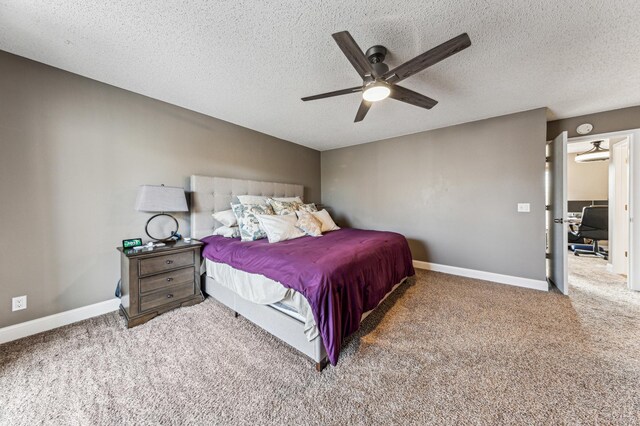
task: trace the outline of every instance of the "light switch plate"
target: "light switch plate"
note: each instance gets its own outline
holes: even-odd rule
[[[518,203],[517,206],[517,211],[520,212],[530,212],[530,203]]]

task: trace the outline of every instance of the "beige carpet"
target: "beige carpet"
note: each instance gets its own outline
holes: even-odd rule
[[[545,293],[436,273],[418,272],[417,278],[403,287],[364,323],[362,330],[345,344],[339,365],[316,374],[310,361],[243,319],[235,319],[227,309],[212,300],[160,316],[147,324],[128,331],[115,313],[0,346],[0,425],[66,424],[96,425],[147,424],[503,424],[640,424],[640,295],[626,291],[620,281],[607,275],[608,283],[589,284],[579,272],[594,266],[572,256],[572,294],[569,299],[555,292]],[[585,275],[605,272],[596,268]]]

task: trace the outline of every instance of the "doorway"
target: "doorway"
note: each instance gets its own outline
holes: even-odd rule
[[[629,224],[628,208],[629,202],[628,144],[629,135],[612,137],[594,137],[588,140],[568,139],[567,144],[567,169],[568,255],[568,281],[570,286],[594,289],[598,286],[604,286],[600,291],[626,288],[628,278]]]
[[[640,188],[640,171],[633,167],[635,156],[640,157],[640,149],[635,149],[634,139],[640,144],[640,130],[566,138],[566,132],[548,144],[547,159],[547,191],[548,273],[549,279],[563,294],[568,294],[571,285],[598,284],[604,284],[606,291],[618,286],[622,291],[631,290],[640,291],[640,285],[634,281],[634,272],[639,269],[634,262],[640,240],[637,235],[640,227],[633,227],[633,210],[635,194]]]

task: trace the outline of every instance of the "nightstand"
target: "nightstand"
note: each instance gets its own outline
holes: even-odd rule
[[[156,316],[174,308],[196,304],[204,300],[201,289],[200,276],[201,250],[203,243],[193,240],[189,243],[178,242],[152,249],[146,249],[138,250],[118,248],[121,255],[121,300],[120,311],[126,320],[128,328],[145,323]]]

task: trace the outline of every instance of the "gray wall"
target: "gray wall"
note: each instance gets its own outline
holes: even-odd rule
[[[598,134],[626,130],[636,129],[640,128],[640,106],[631,107],[575,117],[560,120],[550,121],[547,126],[547,140],[551,140],[563,131],[567,130],[570,138],[580,136],[576,131],[577,126],[584,123],[591,123],[594,127],[591,134]]]
[[[332,209],[339,221],[354,227],[398,231],[409,239],[414,259],[452,266],[541,280],[545,280],[545,221],[544,190],[546,109],[529,111],[371,143],[322,152],[322,202]],[[516,213],[518,202],[531,202],[531,213]]]
[[[0,216],[4,229],[3,242],[0,254],[0,327],[6,326],[113,298],[114,287],[119,277],[119,258],[115,249],[123,238],[143,236],[147,214],[134,211],[134,202],[138,185],[147,183],[186,186],[191,173],[304,184],[306,199],[320,202],[320,152],[104,84],[0,51],[0,149]],[[11,297],[27,294],[28,310],[11,313]],[[179,215],[182,233],[188,233],[188,215]]]

